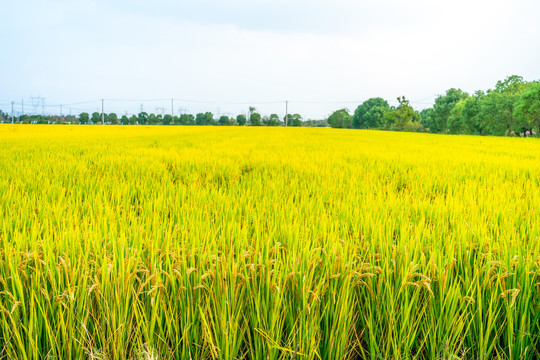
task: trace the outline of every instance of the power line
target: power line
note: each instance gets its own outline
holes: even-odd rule
[[[118,99],[108,98],[84,101],[68,103],[54,104],[45,104],[44,102],[45,98],[38,96],[36,97],[31,97],[33,105],[35,101],[39,101],[39,105],[43,107],[54,107],[78,105],[96,103],[98,103],[104,100],[114,102],[147,102],[170,101],[172,106],[174,107],[174,101],[194,103],[211,104],[247,105],[270,104],[286,103],[286,100],[258,101],[241,102],[229,101],[205,100],[174,98],[134,99]],[[361,104],[366,100],[325,101],[310,101],[302,100],[294,101],[288,100],[290,103],[301,104]],[[409,101],[410,103],[425,104],[431,104],[421,101],[431,97],[427,97],[419,100]],[[395,102],[394,100],[390,100],[391,102]]]
[[[102,121],[104,124],[104,102],[108,101],[112,103],[140,103],[139,111],[136,111],[134,106],[126,104],[122,105],[111,105],[109,110],[136,114],[139,112],[144,112],[144,105],[150,103],[163,103],[155,107],[157,112],[164,115],[168,107],[164,102],[170,102],[170,113],[173,117],[175,113],[175,105],[178,109],[177,114],[179,116],[188,112],[185,106],[178,107],[178,103],[185,104],[190,103],[207,105],[208,106],[218,106],[220,114],[222,109],[224,113],[232,109],[223,109],[222,106],[235,105],[264,105],[281,104],[285,105],[285,121],[288,126],[288,108],[289,104],[302,104],[329,105],[362,104],[365,100],[324,101],[290,100],[252,101],[248,102],[240,101],[227,101],[207,100],[179,98],[148,98],[144,99],[110,98],[96,99],[66,103],[54,104],[45,104],[45,98],[41,96],[31,96],[29,101],[32,111],[28,114],[38,115],[41,109],[41,115],[45,115],[45,109],[49,109],[48,114],[55,111],[49,110],[52,108],[60,109],[60,115],[63,115],[63,107],[67,106],[72,110],[84,112],[101,112]],[[429,96],[413,101],[408,101],[412,105],[419,105],[422,109],[433,104],[429,102],[424,101],[433,97]],[[6,109],[10,104],[12,108],[13,118],[15,115],[15,102],[8,102],[0,103],[0,108]],[[24,100],[21,98],[21,114],[24,114]],[[392,104],[398,104],[395,100],[387,101]],[[101,102],[101,110],[97,103]]]
[[[103,100],[118,102],[146,102],[163,101],[167,101],[172,99],[168,98],[170,99],[117,99],[107,98]]]
[[[72,105],[76,105],[87,104],[99,102],[101,100],[89,100],[87,101],[86,101],[70,103],[59,104],[47,105],[45,106],[52,107],[50,106],[55,107],[62,105],[68,106]]]

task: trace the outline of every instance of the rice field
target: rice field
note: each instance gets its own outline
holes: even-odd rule
[[[540,140],[307,128],[86,126],[1,125],[0,134],[0,359],[191,359],[537,359],[540,355]]]

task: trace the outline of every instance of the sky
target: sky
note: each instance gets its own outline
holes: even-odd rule
[[[0,9],[0,109],[10,112],[13,100],[15,112],[37,113],[60,114],[101,111],[101,98],[107,113],[130,114],[140,112],[171,113],[211,111],[216,115],[245,113],[251,104],[263,114],[276,113],[283,117],[287,100],[289,113],[300,113],[304,119],[325,119],[332,111],[346,107],[352,112],[362,102],[372,97],[383,97],[395,105],[397,96],[405,96],[417,110],[431,106],[435,97],[454,87],[469,92],[493,88],[497,81],[516,74],[530,81],[540,79],[540,0],[459,0],[449,1],[427,0],[190,0],[130,0],[27,0],[23,1],[1,1]]]

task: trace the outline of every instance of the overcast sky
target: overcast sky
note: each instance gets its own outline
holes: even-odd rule
[[[306,118],[323,119],[333,110],[346,107],[353,111],[361,101],[378,96],[391,100],[404,94],[418,110],[431,104],[435,96],[454,86],[469,91],[492,88],[497,81],[513,74],[521,75],[527,80],[540,80],[540,0],[460,0],[448,1],[426,0],[190,0],[139,0],[123,1],[29,0],[25,1],[3,1],[0,5],[0,108],[11,111],[11,101],[15,101],[15,111],[20,111],[22,99],[28,112],[34,111],[30,96],[45,96],[45,113],[59,113],[58,104],[65,104],[62,112],[96,111],[102,105],[98,101],[85,104],[68,104],[103,99],[132,99],[136,101],[105,101],[105,110],[121,114],[138,112],[142,106],[146,112],[170,111],[171,101],[144,101],[139,99],[181,99],[193,101],[174,101],[175,111],[212,111],[215,115],[245,112],[250,103],[264,113],[285,113],[284,100],[289,100],[289,112],[298,112]]]

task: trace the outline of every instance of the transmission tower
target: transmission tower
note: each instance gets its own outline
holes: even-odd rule
[[[44,98],[43,98],[40,96],[31,96],[30,98],[32,106],[32,115],[37,115],[39,112],[39,108],[41,104],[43,110],[44,105]]]

